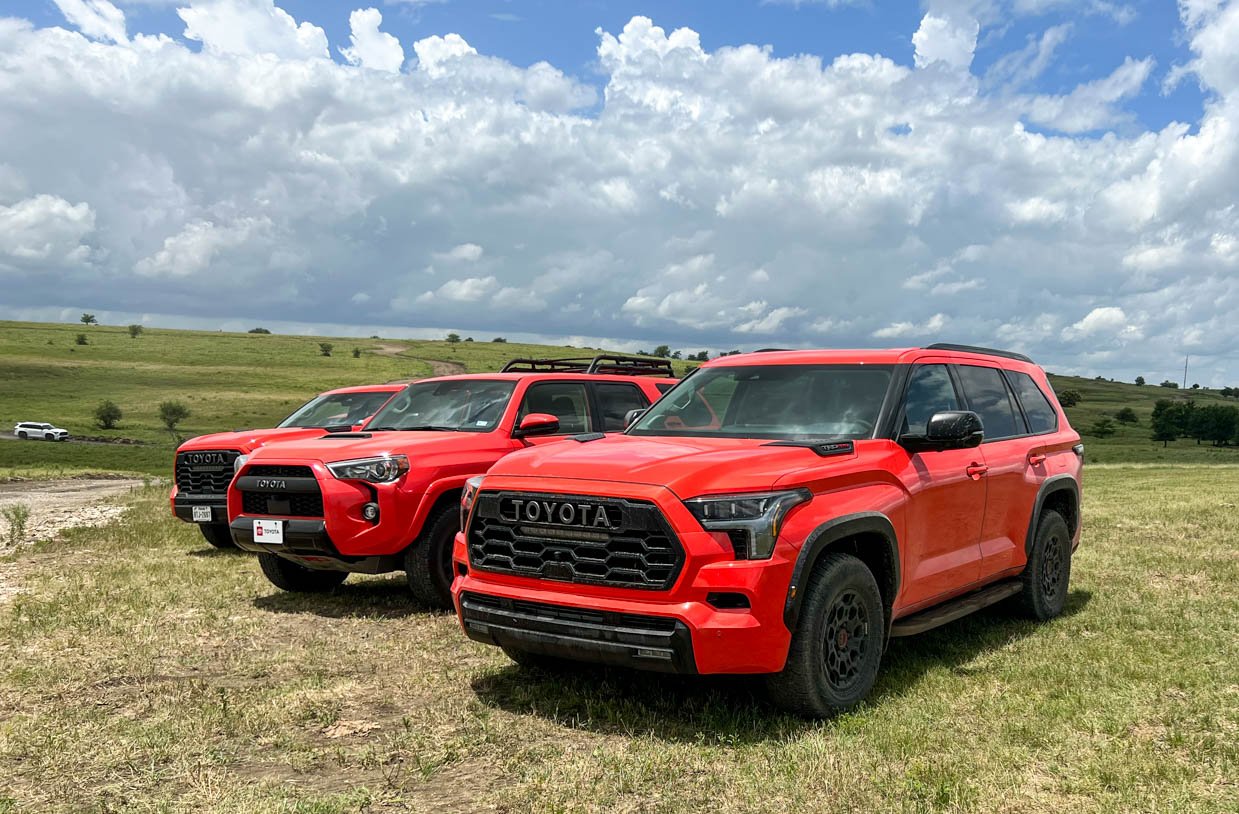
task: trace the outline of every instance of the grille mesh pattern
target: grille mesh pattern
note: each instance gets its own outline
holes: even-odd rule
[[[299,477],[314,478],[314,471],[308,466],[280,465],[251,465],[246,467],[244,472],[245,476],[287,478]]]
[[[188,495],[225,495],[233,476],[233,464],[239,453],[234,450],[215,450],[178,454],[175,466],[175,479],[179,492]]]
[[[659,511],[652,503],[584,496],[507,493],[483,493],[478,497],[468,536],[470,562],[478,569],[544,579],[656,590],[670,588],[684,560],[683,548]],[[532,521],[519,508],[533,501],[556,508],[570,502],[574,519],[584,519],[581,525]],[[562,517],[557,510],[540,512],[539,519]],[[608,520],[604,525],[593,521],[603,512]]]
[[[297,517],[324,517],[322,494],[303,493],[248,492],[242,492],[242,513]]]

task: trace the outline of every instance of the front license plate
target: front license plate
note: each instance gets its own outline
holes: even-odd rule
[[[212,509],[208,506],[194,506],[192,509],[192,518],[194,522],[209,523],[212,521]]]
[[[279,544],[283,544],[283,522],[278,520],[259,520],[257,519],[253,521],[254,525],[253,533],[255,543]]]

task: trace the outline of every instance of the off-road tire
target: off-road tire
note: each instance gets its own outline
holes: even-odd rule
[[[405,568],[408,587],[416,600],[427,607],[439,609],[448,609],[452,607],[450,588],[452,581],[452,554],[454,538],[459,528],[459,509],[454,505],[449,505],[440,509],[429,517],[419,538],[405,553]]]
[[[810,717],[829,717],[854,707],[868,695],[877,676],[884,647],[885,629],[885,609],[874,575],[860,560],[849,554],[835,552],[824,555],[815,566],[804,596],[784,669],[766,678],[767,690],[774,704],[794,713]]]
[[[202,535],[209,544],[215,548],[223,550],[237,549],[231,535],[228,524],[216,524],[203,524],[198,527]]]
[[[1064,607],[1068,591],[1071,567],[1072,543],[1070,530],[1064,518],[1056,510],[1045,510],[1040,515],[1027,565],[1021,576],[1022,589],[1018,597],[1020,608],[1025,615],[1040,621],[1046,621],[1059,615]]]
[[[284,591],[302,593],[323,593],[331,590],[343,583],[348,576],[348,572],[307,568],[291,561],[270,553],[262,552],[258,556],[260,566],[263,573],[271,583]]]

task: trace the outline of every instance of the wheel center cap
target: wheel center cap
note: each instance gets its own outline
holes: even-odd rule
[[[849,638],[848,632],[846,630],[840,629],[836,637],[836,647],[841,650],[845,648],[847,645]]]

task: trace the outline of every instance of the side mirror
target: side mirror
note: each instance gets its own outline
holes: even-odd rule
[[[624,426],[625,430],[629,428],[645,414],[646,409],[634,409],[626,412],[624,419]]]
[[[513,431],[512,436],[516,438],[521,438],[554,434],[558,432],[560,427],[559,418],[553,415],[542,413],[530,413],[522,419],[518,428]]]
[[[900,443],[911,452],[935,451],[972,448],[980,445],[984,437],[983,425],[980,416],[971,411],[945,411],[936,413],[930,418],[924,435],[905,435],[900,438]]]

